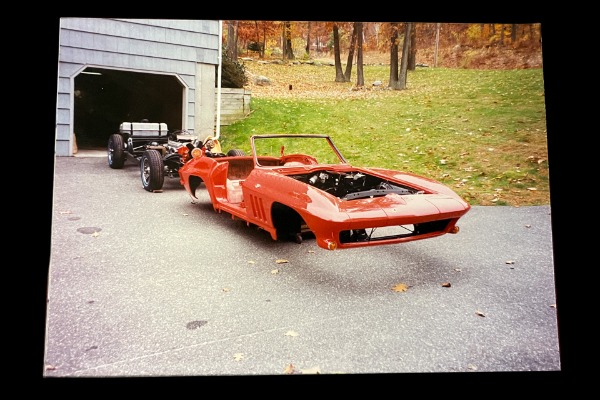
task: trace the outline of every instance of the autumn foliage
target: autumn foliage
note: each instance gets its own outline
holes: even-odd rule
[[[315,21],[225,21],[224,23],[233,25],[238,56],[249,56],[263,59],[282,58],[285,45],[284,38],[291,38],[293,59],[307,59],[330,54],[333,50],[333,22]],[[541,24],[497,24],[487,23],[477,24],[455,23],[413,23],[415,34],[411,45],[418,51],[445,51],[450,50],[455,52],[477,49],[505,48],[515,50],[541,50]],[[402,44],[403,39],[404,23],[382,22],[363,22],[363,50],[380,52],[389,54],[394,26],[401,32],[399,39]],[[351,41],[353,22],[335,22],[339,29],[340,39],[340,52],[347,52]],[[227,40],[227,31],[224,29],[225,35],[224,41]]]

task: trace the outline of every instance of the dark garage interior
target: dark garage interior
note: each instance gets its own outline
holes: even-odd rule
[[[170,132],[182,129],[182,118],[183,86],[175,76],[95,68],[87,68],[75,78],[74,101],[74,130],[78,148],[83,149],[106,148],[110,134],[117,133],[122,122],[138,122],[145,118],[150,122],[159,122],[166,123]]]

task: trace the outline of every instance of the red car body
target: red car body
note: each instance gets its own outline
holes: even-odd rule
[[[290,239],[301,242],[303,233],[312,232],[319,247],[330,250],[399,243],[436,237],[449,233],[458,233],[457,221],[470,210],[470,205],[448,187],[434,180],[410,173],[380,168],[354,167],[347,162],[327,135],[256,135],[251,137],[252,155],[211,157],[204,153],[197,155],[179,169],[180,181],[192,198],[197,200],[195,191],[204,183],[215,211],[228,213],[269,232],[273,240]],[[303,149],[302,141],[320,139],[330,153],[320,162],[323,153],[319,147],[318,155],[311,155],[295,150],[286,153],[289,143],[297,149]],[[262,145],[263,141],[270,141],[276,144]],[[270,154],[275,149],[279,154]]]

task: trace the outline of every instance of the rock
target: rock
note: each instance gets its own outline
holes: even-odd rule
[[[260,75],[254,78],[254,83],[259,86],[270,86],[271,84],[271,83],[270,79],[264,76]]]

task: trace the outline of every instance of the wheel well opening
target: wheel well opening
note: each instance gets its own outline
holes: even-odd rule
[[[191,193],[195,196],[193,197],[197,197],[195,193],[196,189],[201,185],[203,181],[200,177],[196,176],[190,176],[189,181],[189,182]]]
[[[278,239],[286,239],[290,237],[294,237],[301,232],[304,223],[303,219],[297,211],[286,205],[279,203],[273,203],[271,210],[271,215],[274,227],[276,228]]]

